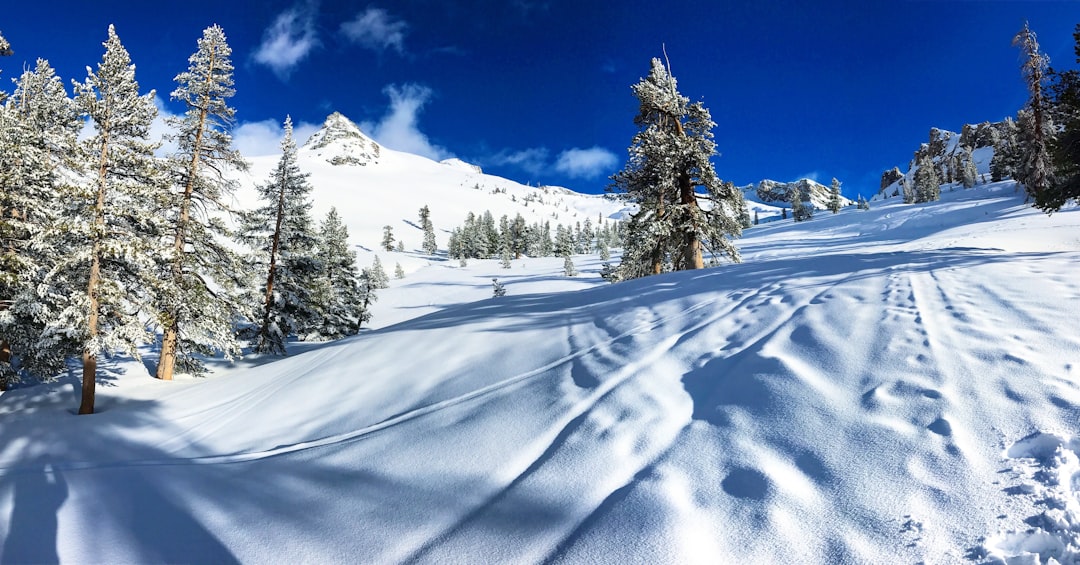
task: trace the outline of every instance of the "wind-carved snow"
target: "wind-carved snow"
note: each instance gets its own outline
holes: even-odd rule
[[[326,345],[297,344],[287,359],[249,358],[204,380],[154,381],[138,361],[103,360],[99,415],[72,416],[78,392],[77,371],[53,384],[2,393],[0,406],[0,561],[488,563],[964,563],[1011,559],[1023,563],[1066,562],[1075,553],[1077,442],[1080,432],[1080,341],[1070,315],[1080,310],[1080,212],[1072,208],[1048,217],[1028,207],[1010,182],[942,193],[942,202],[914,205],[880,201],[869,212],[848,209],[804,222],[779,221],[749,229],[740,244],[745,262],[609,285],[599,279],[600,259],[577,255],[578,277],[563,277],[559,258],[469,262],[468,267],[433,259],[379,294],[373,331]],[[491,278],[504,283],[507,295],[492,299]]]

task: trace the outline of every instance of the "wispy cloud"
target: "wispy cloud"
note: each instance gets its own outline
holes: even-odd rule
[[[404,38],[408,30],[408,24],[404,21],[393,17],[386,11],[379,8],[369,7],[364,11],[358,14],[353,20],[342,23],[339,30],[348,40],[361,46],[380,53],[388,49],[393,49],[399,54],[405,54]]]
[[[804,173],[795,177],[792,182],[803,179],[808,179],[818,183],[820,183],[823,176],[820,171],[809,171],[811,172]]]
[[[549,169],[549,158],[550,152],[545,148],[540,147],[514,151],[510,150],[504,150],[491,156],[485,157],[482,161],[484,165],[497,166],[514,166],[533,175],[538,175]]]
[[[234,146],[246,157],[278,154],[280,150],[280,143],[284,135],[283,120],[268,119],[259,121],[242,123],[232,131]],[[294,131],[293,136],[298,146],[302,146],[307,139],[320,128],[322,124],[315,124],[304,122],[294,123]]]
[[[254,61],[267,66],[282,80],[286,80],[298,64],[314,49],[320,45],[315,28],[316,4],[310,1],[295,6],[278,15],[273,24],[264,31],[262,42],[253,55]]]
[[[418,116],[423,107],[430,99],[433,93],[430,88],[415,84],[389,85],[382,90],[390,99],[390,106],[386,115],[377,122],[366,122],[361,124],[361,129],[370,133],[377,142],[388,148],[412,153],[437,160],[445,159],[454,156],[448,150],[432,143],[428,137],[418,127]]]
[[[560,154],[555,163],[555,170],[562,173],[571,178],[590,179],[605,175],[613,171],[618,164],[618,157],[611,151],[601,147],[595,146],[587,149],[576,148],[565,150]]]

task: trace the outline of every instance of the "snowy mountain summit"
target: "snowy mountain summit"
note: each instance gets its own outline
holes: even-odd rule
[[[756,185],[748,185],[741,188],[748,199],[766,203],[791,203],[793,194],[797,193],[806,199],[809,195],[809,199],[817,209],[827,209],[830,198],[830,188],[810,179],[805,178],[786,183],[767,179],[762,180]],[[841,197],[841,206],[845,207],[855,203],[845,197]]]
[[[368,164],[378,164],[381,152],[381,145],[365,135],[357,125],[339,112],[334,112],[326,118],[321,129],[314,133],[303,146],[302,150],[313,152],[333,165],[355,165],[364,166]]]

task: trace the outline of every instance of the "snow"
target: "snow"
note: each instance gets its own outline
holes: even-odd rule
[[[469,262],[468,266],[412,253],[384,253],[384,266],[400,260],[409,274],[380,293],[371,330],[338,342],[294,345],[284,359],[247,358],[231,366],[218,363],[211,378],[156,382],[141,363],[120,357],[103,362],[97,415],[76,417],[78,374],[0,395],[0,562],[221,562],[884,563],[901,562],[1080,563],[1080,338],[1075,331],[1080,303],[1080,212],[1073,208],[1048,217],[1026,206],[1010,182],[942,192],[941,202],[905,206],[894,199],[801,222],[778,221],[749,228],[739,243],[745,262],[606,285],[598,276],[599,258],[575,255],[579,277],[563,277],[561,258]],[[493,299],[491,278],[504,282],[508,295]]]

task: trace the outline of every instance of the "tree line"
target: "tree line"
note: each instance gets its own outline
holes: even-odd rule
[[[316,226],[310,215],[310,184],[298,165],[290,118],[285,119],[281,161],[257,190],[263,205],[251,211],[233,210],[228,203],[237,184],[226,173],[247,170],[247,163],[231,145],[235,111],[227,102],[234,95],[231,50],[220,26],[206,28],[170,96],[185,107],[184,113],[167,120],[176,149],[164,159],[154,156],[161,144],[150,139],[151,124],[157,116],[153,91],[141,94],[130,57],[110,25],[102,59],[82,82],[72,81],[72,96],[46,60],[38,59],[34,69],[23,72],[10,96],[0,93],[0,307],[0,388],[23,377],[47,379],[63,370],[68,359],[82,357],[82,397],[79,414],[93,413],[98,359],[120,352],[138,357],[138,346],[161,339],[156,377],[167,380],[176,372],[203,374],[205,356],[237,357],[243,338],[251,338],[254,351],[284,355],[286,338],[334,339],[355,333],[368,318],[375,287],[370,270],[358,270],[345,226],[334,209]],[[91,133],[79,139],[85,123]],[[0,37],[0,50],[11,51]]]

